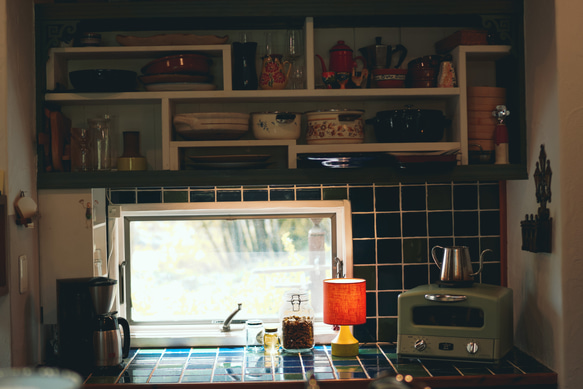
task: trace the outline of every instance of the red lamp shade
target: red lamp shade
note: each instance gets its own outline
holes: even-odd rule
[[[324,300],[324,313],[323,320],[325,324],[340,325],[353,325],[364,324],[366,321],[366,280],[354,278],[337,278],[333,279],[328,279],[324,280],[323,298]]]

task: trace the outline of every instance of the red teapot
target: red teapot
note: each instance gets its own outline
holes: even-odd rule
[[[339,40],[337,44],[330,49],[330,58],[329,71],[337,73],[347,73],[351,74],[353,70],[356,66],[356,63],[359,59],[362,63],[363,69],[368,67],[365,59],[363,56],[353,57],[353,51],[350,47],[346,45],[344,41]]]

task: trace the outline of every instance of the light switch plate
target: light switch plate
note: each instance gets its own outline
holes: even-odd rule
[[[120,206],[113,205],[108,207],[108,216],[112,218],[119,218],[120,216]]]
[[[19,284],[20,294],[23,294],[28,292],[28,264],[27,257],[26,255],[22,255],[18,257],[19,267]]]

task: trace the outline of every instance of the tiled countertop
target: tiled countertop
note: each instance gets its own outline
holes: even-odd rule
[[[248,352],[242,347],[227,348],[145,349],[132,350],[123,370],[115,373],[106,371],[96,372],[87,377],[84,386],[94,388],[113,384],[137,388],[141,386],[153,387],[177,384],[196,384],[197,389],[209,384],[216,387],[237,383],[251,383],[262,387],[278,384],[295,383],[297,387],[302,387],[309,374],[313,372],[321,387],[341,387],[343,382],[350,381],[350,388],[364,388],[382,371],[413,376],[415,380],[422,381],[434,388],[459,387],[519,386],[526,385],[530,388],[549,388],[556,387],[557,378],[556,374],[527,355],[516,349],[511,351],[499,364],[418,360],[397,358],[395,344],[362,345],[358,357],[343,358],[331,356],[330,345],[317,345],[311,353],[272,355]]]

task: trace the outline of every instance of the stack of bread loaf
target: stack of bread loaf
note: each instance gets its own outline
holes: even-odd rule
[[[495,145],[494,139],[497,122],[492,113],[498,105],[506,105],[506,89],[498,87],[477,86],[467,88],[468,126],[468,143],[470,151],[476,151],[483,155],[488,153],[493,157]],[[482,159],[483,163],[486,160]]]

